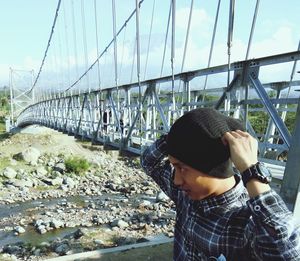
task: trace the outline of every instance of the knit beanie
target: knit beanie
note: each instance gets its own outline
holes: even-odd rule
[[[174,122],[167,136],[167,153],[172,156],[191,167],[209,175],[212,169],[226,162],[230,157],[229,146],[223,145],[221,138],[226,132],[236,130],[244,130],[242,123],[238,120],[227,116],[212,108],[199,108],[188,112]],[[233,175],[231,174],[213,172],[211,175],[224,178]]]

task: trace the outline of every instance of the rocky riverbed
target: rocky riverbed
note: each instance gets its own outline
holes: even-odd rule
[[[175,206],[150,178],[145,175],[139,166],[139,158],[129,157],[118,157],[116,152],[104,150],[101,146],[93,147],[87,142],[79,142],[69,136],[41,127],[31,127],[26,131],[22,131],[0,142],[0,260],[41,260],[52,257],[139,242],[145,242],[152,236],[164,234],[172,238],[175,214]],[[66,159],[74,156],[84,158],[89,164],[89,168],[82,173],[71,173],[66,166]]]

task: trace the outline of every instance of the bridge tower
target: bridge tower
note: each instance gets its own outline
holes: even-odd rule
[[[10,128],[14,127],[16,119],[23,110],[31,104],[34,103],[34,91],[30,91],[33,83],[34,75],[34,70],[19,70],[10,68],[9,78],[10,98],[10,107],[11,111],[10,116]]]

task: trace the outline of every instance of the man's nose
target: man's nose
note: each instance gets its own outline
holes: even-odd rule
[[[175,170],[174,179],[174,185],[179,186],[181,186],[183,184],[183,180],[181,174],[179,170]]]

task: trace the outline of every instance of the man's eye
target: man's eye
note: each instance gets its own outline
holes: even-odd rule
[[[182,166],[178,166],[180,165],[170,163],[173,168],[177,171],[182,172],[186,171],[186,168]]]

